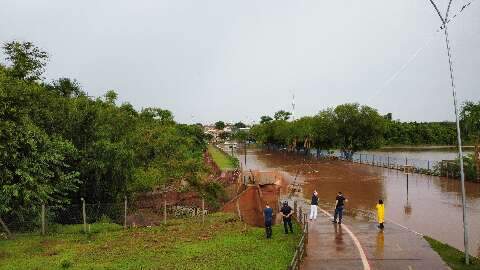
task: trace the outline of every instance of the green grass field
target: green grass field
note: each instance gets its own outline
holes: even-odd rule
[[[452,270],[480,270],[480,260],[475,257],[470,257],[470,265],[466,265],[464,262],[464,253],[455,248],[452,247],[447,244],[442,243],[436,240],[426,236],[424,238],[428,241],[431,247],[440,255],[444,262],[450,266]]]
[[[293,235],[283,235],[281,226],[275,225],[273,239],[264,239],[264,229],[247,226],[236,220],[231,214],[217,213],[207,217],[203,227],[199,219],[172,220],[166,225],[148,228],[132,228],[124,231],[121,226],[109,224],[92,224],[91,233],[87,234],[80,233],[82,227],[77,225],[61,227],[57,233],[43,237],[37,234],[27,234],[19,235],[13,240],[0,240],[0,269],[138,269],[285,269],[293,256],[295,246],[298,242],[300,236],[298,232]]]
[[[230,170],[235,169],[235,165],[229,156],[212,145],[208,145],[208,150],[214,161],[221,170]]]

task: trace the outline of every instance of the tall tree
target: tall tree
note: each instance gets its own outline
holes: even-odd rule
[[[244,128],[247,126],[242,122],[238,122],[234,124],[234,127],[237,128]]]
[[[374,109],[367,106],[361,106],[356,103],[338,105],[334,110],[334,118],[337,126],[338,144],[345,157],[349,159],[351,158],[355,152],[379,147],[382,143],[385,124],[385,119]]]
[[[281,111],[277,111],[274,115],[274,119],[277,120],[285,120],[285,121],[289,119],[291,115],[291,113],[283,110],[279,110]]]
[[[261,124],[263,124],[269,122],[273,120],[270,116],[261,116],[260,123]]]
[[[215,129],[219,130],[223,130],[225,127],[225,123],[222,121],[217,121],[215,124]]]
[[[44,68],[48,59],[48,54],[44,51],[40,49],[31,42],[25,42],[13,41],[4,44],[3,49],[7,57],[6,58],[11,64],[9,71],[12,77],[13,77],[30,81],[39,80],[44,71]]]

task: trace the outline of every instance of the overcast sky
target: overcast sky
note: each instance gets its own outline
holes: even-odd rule
[[[251,122],[280,109],[291,110],[292,92],[296,98],[296,116],[311,115],[327,107],[349,102],[356,102],[376,107],[382,114],[392,112],[394,118],[404,121],[438,121],[454,119],[452,99],[444,37],[437,29],[441,23],[428,0],[358,0],[342,1],[244,0],[240,1],[218,0],[163,0],[139,1],[103,0],[99,1],[31,0],[2,0],[0,8],[0,42],[15,40],[31,41],[51,54],[46,74],[47,80],[63,77],[76,78],[90,95],[101,96],[110,88],[119,92],[119,102],[129,101],[137,108],[154,106],[171,110],[179,122],[213,122],[217,120]],[[460,101],[480,99],[480,2],[474,1],[449,26],[458,96]],[[453,1],[452,15],[458,12],[466,0]],[[437,0],[441,9],[446,10],[446,0]]]

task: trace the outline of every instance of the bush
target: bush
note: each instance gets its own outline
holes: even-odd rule
[[[67,259],[62,259],[60,263],[60,267],[63,269],[67,269],[71,267],[72,266],[72,262]]]

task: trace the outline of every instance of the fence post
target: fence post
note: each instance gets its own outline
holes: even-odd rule
[[[13,238],[12,234],[11,232],[7,226],[1,218],[0,216],[0,223],[3,228],[7,233],[8,237]]]
[[[298,209],[300,218],[298,219],[301,221],[303,214],[302,207],[298,207],[300,208]]]
[[[124,199],[124,229],[128,228],[127,227],[127,196],[125,196]]]
[[[166,208],[167,202],[166,204],[166,199],[164,199],[164,212],[163,210],[164,214],[163,212],[164,216],[164,224],[166,224],[167,220],[167,212]]]
[[[375,157],[376,156],[372,155],[372,165],[376,164],[375,163]]]
[[[359,154],[359,162],[362,163],[362,154]]]
[[[239,200],[237,197],[236,203],[237,213],[240,220],[241,222],[242,220],[241,211],[240,209]]]
[[[87,231],[86,213],[85,202],[85,201],[83,197],[81,198],[82,204],[82,209],[83,223],[83,227],[85,234]]]
[[[202,198],[202,224],[204,224],[205,214],[205,207],[204,198]]]
[[[41,209],[41,225],[42,235],[45,235],[45,204],[42,204]]]
[[[408,165],[408,157],[405,157],[405,165]]]
[[[430,162],[431,161],[427,160],[427,170],[430,171]]]
[[[304,248],[303,246],[304,252],[304,256],[308,256],[307,252],[308,238],[308,222],[305,222],[304,229]],[[307,216],[305,213],[305,218],[307,221]]]
[[[390,168],[390,159],[388,155],[387,158],[387,167]]]
[[[298,210],[297,212],[298,208],[297,210],[298,207],[296,199],[294,202],[294,206],[293,209],[294,213],[298,216]]]

